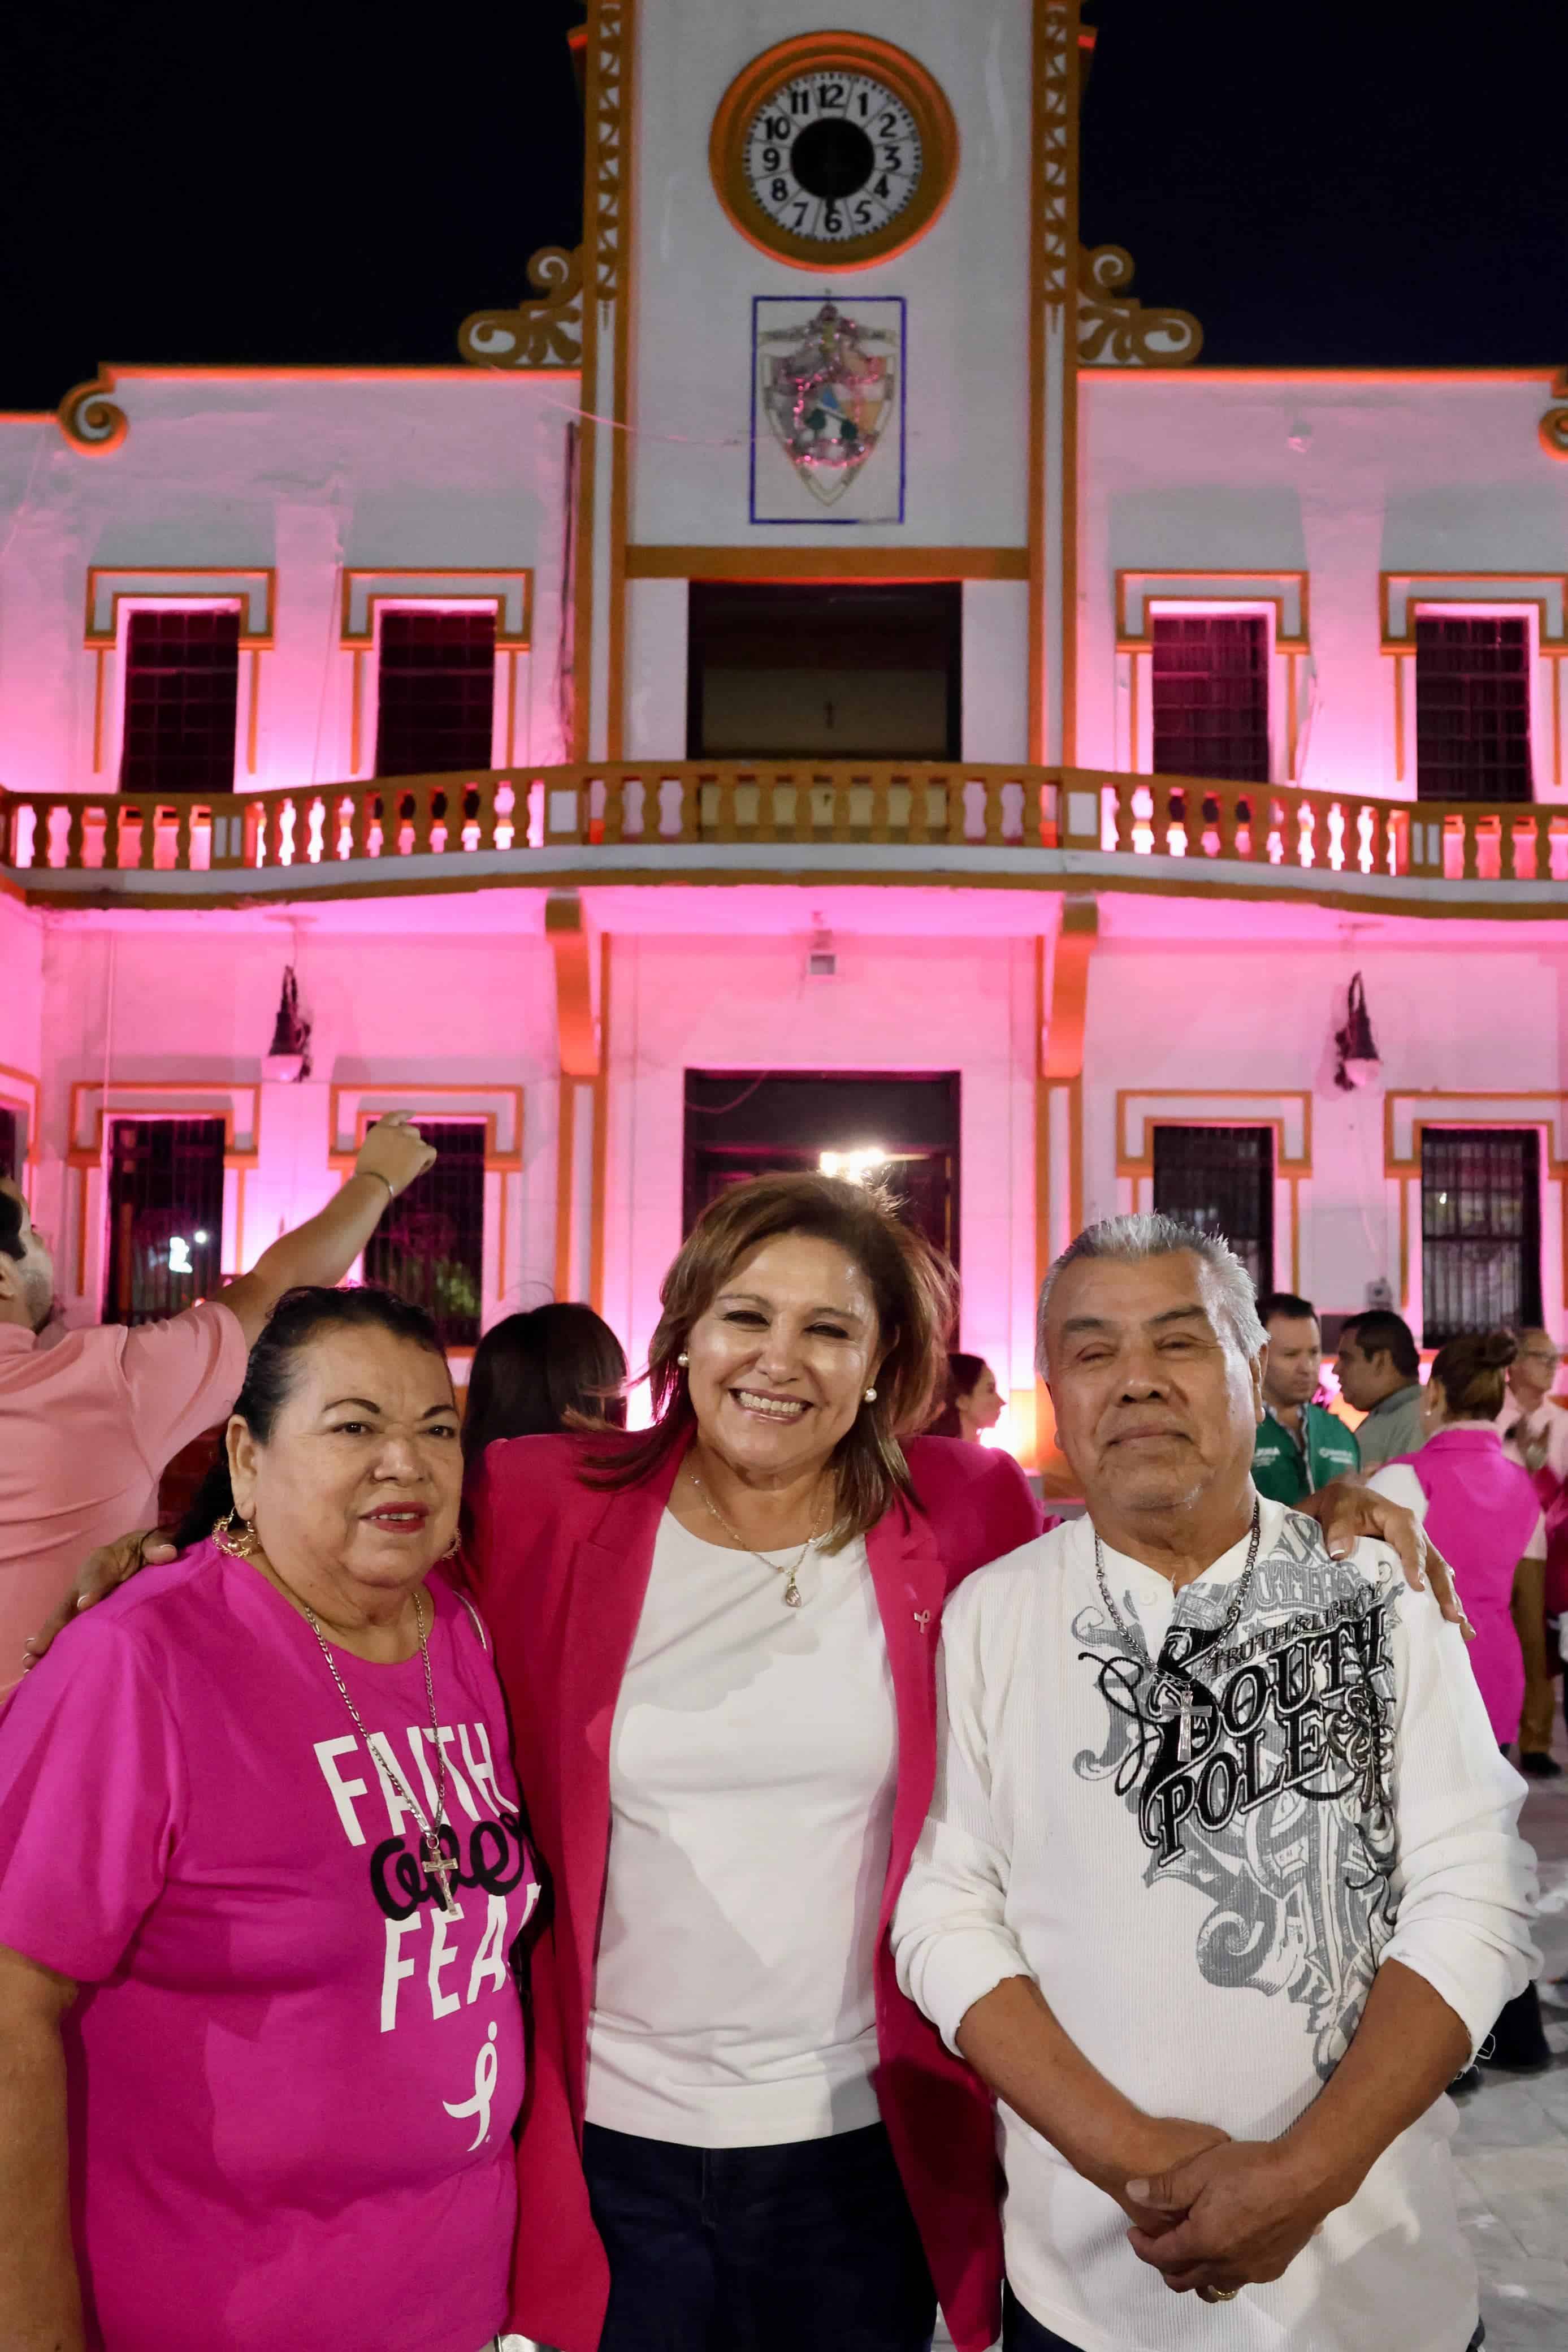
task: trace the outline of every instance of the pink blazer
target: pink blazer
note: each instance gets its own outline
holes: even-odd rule
[[[510,2326],[564,2352],[597,2352],[608,2293],[608,2263],[591,2220],[580,2161],[588,2027],[611,1825],[609,1753],[613,1714],[650,1580],[656,1533],[679,1464],[674,1456],[653,1480],[613,1493],[580,1483],[581,1456],[628,1442],[617,1433],[609,1437],[536,1436],[492,1444],[471,1494],[473,1580],[493,1633],[535,1844],[554,1875],[553,1925],[534,1952],[535,2037],[519,2158],[520,2212]],[[988,2095],[898,1989],[887,1938],[888,1920],[929,1806],[936,1763],[936,1646],[944,1598],[967,1573],[1037,1535],[1042,1517],[1023,1474],[1009,1455],[954,1441],[919,1437],[906,1448],[923,1512],[893,1511],[869,1533],[867,1553],[891,1663],[899,1738],[898,1779],[876,1974],[879,2103],[953,2336],[962,2352],[983,2352],[998,2336],[1001,2252],[994,2126]]]

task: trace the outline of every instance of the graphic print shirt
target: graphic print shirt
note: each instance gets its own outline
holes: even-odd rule
[[[1445,1626],[1431,1598],[1408,1592],[1391,1552],[1367,1542],[1347,1564],[1330,1559],[1314,1522],[1262,1501],[1258,1564],[1244,1587],[1245,1541],[1178,1595],[1155,1571],[1107,1549],[1101,1592],[1089,1523],[1074,1522],[977,1572],[948,1601],[943,1630],[945,1699],[936,1797],[893,1927],[900,1980],[951,2044],[967,2009],[1009,1975],[1032,1976],[1067,2033],[1103,2074],[1148,2114],[1214,2122],[1239,2139],[1277,2137],[1311,2103],[1349,2045],[1378,1964],[1394,1958],[1427,1978],[1479,2040],[1528,1976],[1531,1859],[1513,1831],[1524,1785],[1498,1754],[1458,1629]],[[1122,2210],[1002,2105],[1007,2273],[1026,2309],[1084,2352],[1357,2352],[1382,2343],[1410,2352],[1456,2352],[1476,2322],[1476,2277],[1455,2214],[1447,2149],[1454,2110],[1445,2098],[1391,2147],[1279,2281],[1212,2307],[1174,2294],[1128,2248]]]
[[[512,2127],[523,2092],[523,2019],[508,1956],[537,1897],[488,1642],[465,1602],[434,1580],[430,1655],[461,1875],[457,1917],[442,1913],[420,1864],[419,1814],[434,1811],[434,1749],[422,1659],[382,1667],[334,1652],[375,1750],[366,1752],[308,1626],[255,1569],[205,1545],[169,1567],[147,1570],[66,1632],[0,1719],[0,1942],[81,1986],[67,2021],[74,2232],[91,2345],[120,2352],[470,2352],[504,2325],[516,2198]]]

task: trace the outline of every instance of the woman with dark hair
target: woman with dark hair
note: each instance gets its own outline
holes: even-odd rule
[[[1003,1402],[992,1370],[984,1359],[971,1353],[950,1351],[946,1358],[946,1385],[943,1408],[925,1433],[977,1443],[983,1433],[998,1424],[1003,1410]]]
[[[444,1355],[424,1313],[379,1290],[304,1289],[284,1295],[253,1349],[220,1460],[183,1536],[194,1549],[135,1578],[72,1626],[30,1674],[0,1724],[0,2195],[11,2253],[0,2265],[0,2344],[121,2352],[334,2352],[367,2345],[406,2352],[473,2352],[504,2328],[517,2198],[511,2127],[522,2104],[525,2036],[513,1958],[539,1892],[512,1773],[505,1708],[483,1623],[433,1569],[454,1548],[462,1481],[457,1418]]]
[[[987,2096],[896,1989],[885,1922],[929,1801],[935,1758],[934,1656],[945,1594],[962,1574],[1031,1537],[1040,1514],[1011,1456],[920,1436],[942,1379],[955,1291],[951,1270],[873,1189],[806,1174],[737,1184],[707,1211],[669,1269],[649,1360],[654,1425],[627,1435],[559,1435],[490,1444],[470,1491],[476,1530],[470,1562],[514,1705],[518,1762],[558,1889],[551,1966],[536,1969],[538,2070],[523,2148],[514,2326],[570,2352],[811,2344],[817,2352],[925,2352],[935,2325],[934,2275],[960,2345],[989,2342],[999,2266],[993,2123]]]
[[[476,1350],[470,1375],[463,1432],[464,1457],[471,1471],[495,1439],[554,1433],[595,1423],[624,1427],[627,1365],[623,1349],[612,1330],[588,1305],[577,1302],[553,1302],[506,1318],[485,1333]]]
[[[1517,1738],[1525,1686],[1523,1655],[1512,1612],[1512,1593],[1523,1562],[1543,1563],[1547,1548],[1541,1504],[1529,1473],[1505,1456],[1497,1423],[1518,1341],[1505,1329],[1452,1339],[1437,1353],[1421,1400],[1422,1424],[1428,1433],[1420,1450],[1388,1463],[1366,1482],[1375,1491],[1412,1510],[1447,1558],[1475,1633],[1469,1657],[1493,1732],[1504,1750]],[[1504,2009],[1494,2031],[1490,2062],[1513,2070],[1537,2072],[1551,2063],[1533,1984]]]

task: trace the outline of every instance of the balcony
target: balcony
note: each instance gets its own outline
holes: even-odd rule
[[[1411,914],[1561,916],[1568,911],[1568,806],[1465,805],[1386,801],[1349,793],[1029,766],[800,762],[626,762],[361,782],[210,799],[0,793],[0,874],[34,905],[152,907],[568,883],[804,879],[1170,891],[1188,896],[1287,898]]]

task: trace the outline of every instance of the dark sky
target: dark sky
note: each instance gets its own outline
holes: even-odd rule
[[[574,0],[468,0],[465,6],[225,13],[168,0],[157,8],[35,3],[0,38],[8,103],[0,149],[0,408],[49,407],[100,360],[448,362],[465,310],[518,298],[531,250],[578,236],[579,112],[563,37]],[[1100,44],[1085,108],[1082,225],[1086,240],[1129,247],[1142,296],[1197,311],[1212,363],[1561,363],[1568,360],[1568,4],[1505,0],[1461,10],[1449,0],[1099,0]]]

